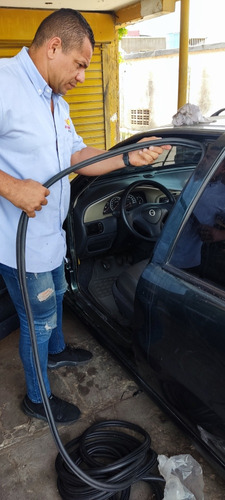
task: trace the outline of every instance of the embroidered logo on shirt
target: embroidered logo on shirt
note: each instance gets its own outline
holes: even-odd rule
[[[69,131],[70,129],[70,119],[68,118],[64,120],[65,122],[65,129],[66,127]]]

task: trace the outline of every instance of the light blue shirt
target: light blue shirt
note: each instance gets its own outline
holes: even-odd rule
[[[60,171],[70,166],[72,154],[86,147],[81,137],[77,135],[69,115],[69,106],[61,96],[54,94],[35,66],[28,53],[28,49],[24,47],[14,58],[0,60],[0,170],[20,179],[32,179],[43,183]],[[41,211],[36,213],[36,218],[29,218],[26,242],[26,268],[28,272],[43,272],[52,270],[60,265],[66,253],[65,235],[62,226],[68,211],[70,195],[70,184],[67,176],[50,187],[50,194],[48,198],[48,205],[43,207]],[[0,262],[16,269],[16,237],[18,222],[22,211],[4,198],[0,196]],[[54,118],[50,106],[52,96],[54,104]]]

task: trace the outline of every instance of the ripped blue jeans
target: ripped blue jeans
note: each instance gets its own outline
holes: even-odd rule
[[[33,315],[39,356],[43,378],[48,396],[51,394],[50,384],[48,378],[47,371],[48,353],[55,354],[60,352],[65,348],[65,344],[62,326],[63,297],[67,287],[64,270],[64,261],[61,266],[50,272],[36,273],[26,273],[27,287]],[[21,292],[17,270],[4,265],[0,263],[0,271],[3,277],[10,295],[18,314],[20,321],[20,333],[19,352],[23,364],[27,389],[27,395],[33,402],[38,403],[42,402],[36,371],[34,364],[29,329]]]

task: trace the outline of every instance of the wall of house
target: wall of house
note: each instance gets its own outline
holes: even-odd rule
[[[120,117],[121,139],[135,132],[171,123],[172,117],[177,112],[178,78],[179,55],[177,49],[152,53],[126,55],[120,65],[119,73],[120,85]],[[188,102],[198,105],[205,116],[209,116],[217,110],[225,106],[225,76],[224,72],[225,54],[225,43],[189,48]],[[149,124],[142,125],[139,119],[139,123],[130,123],[135,110],[140,110],[140,116],[145,116],[141,110],[149,110]]]
[[[121,49],[127,53],[140,52],[152,51],[160,48],[161,49],[166,49],[166,38],[164,37],[156,37],[158,38],[150,37],[143,37],[145,36],[138,37],[129,37],[129,35],[121,39]]]

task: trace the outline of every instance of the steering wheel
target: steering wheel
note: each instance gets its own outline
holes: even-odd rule
[[[156,241],[160,234],[162,229],[163,223],[175,203],[175,198],[167,188],[158,182],[152,180],[148,181],[144,180],[142,181],[137,181],[131,184],[123,193],[121,201],[121,215],[123,220],[130,231],[135,237],[138,237],[148,241]],[[168,200],[162,203],[144,203],[128,210],[126,208],[128,195],[136,188],[138,188],[142,186],[151,186],[157,188],[163,193],[164,193]]]

